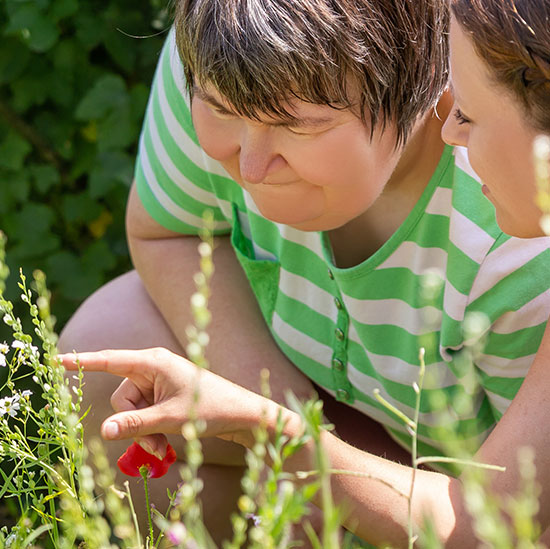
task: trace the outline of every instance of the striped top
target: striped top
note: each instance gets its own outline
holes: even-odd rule
[[[547,238],[524,240],[505,236],[496,225],[493,207],[481,192],[481,186],[470,169],[464,149],[447,147],[424,193],[403,224],[375,254],[355,267],[342,269],[334,266],[328,235],[322,232],[304,232],[264,219],[249,196],[217,163],[202,151],[193,128],[181,65],[171,32],[160,58],[143,127],[135,176],[139,196],[150,215],[169,230],[195,235],[202,226],[201,215],[206,208],[213,209],[216,234],[231,234],[232,243],[273,336],[280,348],[301,371],[337,398],[381,422],[395,439],[409,448],[410,438],[404,423],[375,399],[373,391],[379,388],[381,395],[409,417],[413,416],[419,372],[419,347],[426,347],[426,368],[419,414],[419,454],[445,454],[449,448],[442,441],[440,425],[443,417],[451,432],[475,441],[476,446],[490,432],[516,393],[535,355],[550,311],[550,258]],[[483,334],[483,349],[468,333],[476,322]],[[463,329],[465,317],[471,320]]]

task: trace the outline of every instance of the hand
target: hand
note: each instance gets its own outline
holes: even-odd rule
[[[180,433],[182,426],[188,419],[195,389],[199,392],[199,401],[196,405],[196,415],[205,420],[207,427],[202,436],[216,436],[243,444],[250,438],[250,431],[267,408],[274,403],[211,372],[199,368],[188,360],[165,349],[156,348],[138,351],[124,350],[108,350],[97,352],[58,355],[62,365],[69,370],[78,370],[77,361],[84,370],[106,372],[126,378],[111,397],[111,404],[117,413],[106,419],[102,425],[101,434],[107,441],[138,437],[152,450],[163,455],[166,444],[166,437],[146,436],[161,433]]]

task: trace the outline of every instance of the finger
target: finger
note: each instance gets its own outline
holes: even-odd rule
[[[136,350],[104,350],[96,352],[70,353],[58,355],[58,358],[66,369],[71,370],[77,370],[79,365],[85,370],[92,371],[108,372],[121,377],[131,377],[134,372],[142,372],[148,369],[154,369],[158,363],[168,361],[172,357],[172,353],[164,349],[156,348],[158,349]]]
[[[152,402],[147,401],[143,394],[141,389],[133,382],[129,378],[125,378],[111,396],[110,400],[112,408],[116,412],[128,411],[143,408],[152,404]]]
[[[101,430],[101,434],[105,440],[119,440],[131,438],[139,438],[148,435],[162,433],[178,433],[177,426],[167,424],[161,406],[151,406],[143,409],[120,412],[109,417],[102,425]]]
[[[135,441],[147,452],[155,456],[162,461],[166,455],[167,448],[168,442],[167,437],[163,434],[153,434],[142,437],[135,438]]]

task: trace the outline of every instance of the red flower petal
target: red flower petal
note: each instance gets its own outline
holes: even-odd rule
[[[145,451],[140,445],[134,442],[118,460],[117,464],[119,468],[125,475],[138,477],[141,476],[139,470],[144,465],[149,469],[149,478],[157,478],[165,475],[170,467],[176,460],[176,454],[173,448],[170,444],[167,445],[166,456],[161,460]]]

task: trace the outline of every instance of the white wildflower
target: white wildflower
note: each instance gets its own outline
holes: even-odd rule
[[[5,367],[7,363],[5,355],[0,353],[0,367]]]
[[[15,349],[19,349],[23,351],[26,351],[27,354],[31,354],[34,355],[38,354],[38,347],[18,340],[14,340],[12,343],[12,347]]]
[[[12,417],[15,417],[20,407],[19,399],[19,395],[16,395],[12,397],[6,397],[0,400],[0,416],[7,414]]]
[[[8,353],[9,349],[8,343],[4,342],[0,344],[0,353],[4,354]]]
[[[23,392],[22,390],[21,396],[25,398],[29,397],[34,393],[30,390],[24,390]]]
[[[4,547],[7,549],[12,547],[17,538],[17,537],[16,533],[13,532],[6,538]]]

